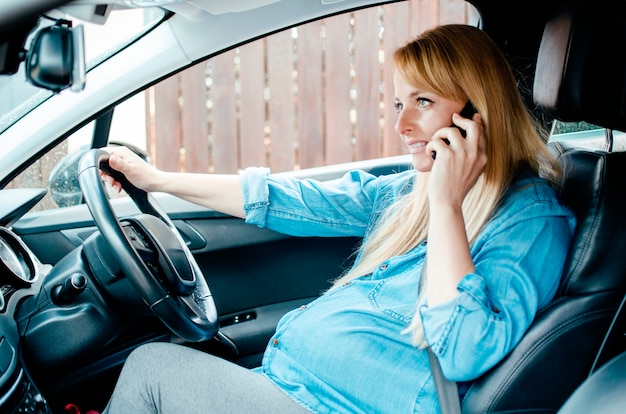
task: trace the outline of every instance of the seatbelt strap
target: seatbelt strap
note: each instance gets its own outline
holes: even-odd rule
[[[437,357],[429,346],[428,349],[428,355],[434,382],[436,387],[438,397],[440,404],[442,414],[461,414],[461,409],[457,383],[449,380],[443,375],[439,361]]]
[[[444,376],[438,359],[430,347],[428,345],[428,355],[432,374],[440,404],[442,414],[461,414],[461,409],[458,391],[458,386],[456,382],[451,381]],[[419,289],[422,289],[422,282],[426,276],[427,261],[425,256],[420,278]]]

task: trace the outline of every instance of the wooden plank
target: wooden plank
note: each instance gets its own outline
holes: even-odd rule
[[[154,109],[155,140],[154,163],[160,169],[168,171],[180,171],[180,156],[181,140],[180,123],[179,90],[179,76],[172,76],[155,85],[154,90],[155,111]]]
[[[240,84],[239,113],[240,121],[239,132],[240,161],[239,165],[241,169],[251,166],[268,166],[265,142],[265,130],[266,114],[264,92],[266,84],[265,79],[265,40],[262,39],[243,46],[239,49],[240,67],[239,76]]]
[[[294,91],[294,41],[289,30],[239,48],[238,63],[233,61],[237,55],[234,51],[213,59],[209,65],[211,80],[209,93],[210,109],[204,109],[205,80],[199,66],[148,89],[147,97],[150,116],[147,120],[148,148],[156,166],[168,170],[180,170],[197,171],[234,172],[251,165],[266,165],[277,171],[311,167],[374,157],[400,154],[406,151],[393,128],[397,115],[393,106],[393,90],[391,56],[394,50],[425,30],[442,23],[463,23],[469,21],[470,8],[462,5],[462,0],[412,0],[348,14],[340,15],[299,27],[296,41],[297,59],[297,92]],[[385,61],[382,65],[378,62],[376,14],[382,9],[384,26],[382,45]],[[356,111],[356,125],[351,122],[351,111]],[[351,90],[356,91],[356,101],[352,103]],[[208,126],[203,120],[207,110],[209,114]],[[184,144],[184,152],[181,160],[181,140]],[[357,75],[352,79],[351,70]]]
[[[273,35],[268,38],[267,60],[268,68],[268,82],[270,98],[268,106],[270,133],[270,169],[275,172],[293,170],[295,163],[295,142],[294,98],[293,89],[294,85],[293,76],[294,65],[293,42],[290,29]]]
[[[350,111],[351,107],[350,94],[350,55],[349,51],[350,21],[351,16],[347,14],[332,17],[325,20],[326,37],[324,87],[325,101],[326,106],[325,111],[326,116],[325,129],[326,148],[325,155],[326,164],[332,164],[352,161],[352,125],[350,121]]]
[[[183,167],[184,171],[191,172],[200,172],[205,173],[209,172],[208,120],[206,78],[206,62],[202,62],[184,71],[181,75],[181,89],[183,108],[181,112],[182,128],[182,140],[184,151]]]
[[[299,164],[300,168],[306,168],[324,165],[324,131],[322,86],[323,82],[322,57],[322,42],[321,37],[322,23],[318,21],[301,26],[298,30],[297,57],[298,79],[298,112]]]
[[[440,11],[438,20],[438,24],[442,25],[447,24],[459,23],[464,24],[468,22],[467,15],[466,4],[465,0],[440,0]]]
[[[355,134],[356,138],[355,149],[356,160],[364,160],[379,157],[381,153],[382,144],[380,124],[381,78],[381,66],[378,59],[379,49],[379,8],[368,8],[355,13],[354,38],[354,54],[356,81],[355,87],[356,91],[356,117]]]
[[[237,161],[238,157],[238,147],[236,134],[237,128],[236,120],[235,89],[235,75],[234,64],[235,52],[231,50],[211,59],[209,63],[211,70],[212,82],[210,88],[210,98],[212,102],[211,115],[211,130],[212,142],[211,151],[214,173],[236,173],[238,169]]]
[[[429,29],[433,28],[439,24],[439,0],[411,0],[411,13],[412,19],[410,36],[414,37]]]
[[[384,108],[383,112],[384,122],[383,143],[382,156],[389,156],[398,155],[406,153],[406,149],[395,129],[395,125],[398,115],[394,107],[393,67],[392,56],[395,50],[410,41],[410,3],[394,3],[396,4],[383,6],[383,19],[385,28],[383,38],[383,47],[385,59],[384,66],[384,87],[383,98]]]
[[[144,95],[145,103],[145,115],[146,137],[146,149],[150,157],[153,164],[155,163],[156,155],[155,157],[156,145],[156,138],[155,115],[154,117],[155,109],[155,85],[146,90]]]

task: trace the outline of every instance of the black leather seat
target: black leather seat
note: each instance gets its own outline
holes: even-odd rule
[[[550,305],[542,309],[518,346],[498,365],[471,385],[462,402],[462,413],[555,413],[594,369],[599,351],[603,350],[600,364],[623,350],[622,343],[611,337],[603,347],[605,336],[626,293],[626,214],[622,200],[626,187],[626,153],[580,150],[560,144],[550,144],[564,169],[561,193],[563,200],[573,208],[578,218],[578,226],[570,247],[569,256],[558,293]],[[557,14],[547,24],[539,52],[534,92],[536,102],[547,109],[558,119],[569,121],[587,121],[606,128],[626,130],[626,2],[621,1],[583,0]],[[603,54],[610,45],[613,54]]]

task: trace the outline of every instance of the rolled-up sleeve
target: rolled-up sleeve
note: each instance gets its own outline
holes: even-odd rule
[[[267,177],[270,172],[269,168],[251,167],[246,169],[242,172],[240,177],[241,181],[244,200],[244,208],[246,215],[246,222],[257,225],[261,227],[265,227],[266,223],[267,210],[269,206],[269,189],[267,183]]]
[[[481,375],[507,355],[519,341],[536,315],[537,310],[546,305],[556,292],[573,228],[573,219],[566,215],[558,217],[547,215],[519,220],[515,225],[487,234],[473,253],[476,271],[464,277],[457,287],[459,295],[451,301],[431,307],[424,305],[420,307],[426,341],[438,357],[445,376],[454,381],[464,381],[471,380]]]
[[[298,236],[364,236],[372,215],[377,199],[397,181],[397,177],[377,177],[359,170],[351,171],[340,178],[327,181],[320,181],[308,179],[298,179],[280,174],[270,174],[266,168],[248,168],[241,173],[241,179],[247,223],[265,227],[283,233]]]

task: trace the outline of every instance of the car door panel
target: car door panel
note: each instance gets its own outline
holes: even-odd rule
[[[192,251],[212,291],[221,321],[220,331],[234,347],[231,358],[246,366],[259,365],[261,355],[279,320],[286,312],[309,302],[319,295],[330,286],[330,281],[336,278],[349,266],[351,256],[359,238],[304,238],[287,236],[265,229],[245,224],[243,220],[226,217],[200,220],[190,220],[185,223],[206,238],[206,247]]]
[[[231,218],[219,218],[206,220],[191,220],[186,222],[206,238],[207,244],[205,248],[193,252],[214,294],[217,307],[221,314],[236,312],[251,307],[318,295],[329,286],[329,281],[339,276],[346,268],[350,256],[358,240],[357,238],[337,238],[293,237],[245,224],[243,220]]]

